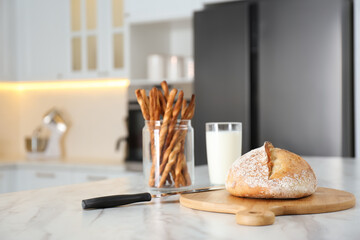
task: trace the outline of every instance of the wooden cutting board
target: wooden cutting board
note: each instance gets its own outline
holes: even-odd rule
[[[308,214],[332,212],[348,209],[354,206],[356,201],[355,196],[351,193],[339,190],[319,187],[315,193],[308,197],[297,199],[284,200],[276,199],[259,199],[235,197],[231,195],[225,190],[214,191],[181,195],[180,200],[181,205],[189,208],[206,211],[215,212],[236,214],[236,220],[238,224],[255,226],[268,225],[274,224],[275,216],[297,214]]]

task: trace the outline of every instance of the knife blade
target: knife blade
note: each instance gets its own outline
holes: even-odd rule
[[[158,198],[175,195],[180,194],[187,194],[203,192],[211,191],[220,190],[224,189],[224,186],[211,186],[213,187],[198,188],[189,190],[164,192],[164,193],[151,194],[148,192],[133,194],[112,195],[108,196],[99,197],[82,200],[82,209],[89,209],[108,208],[140,202],[145,202],[150,201],[154,198]]]

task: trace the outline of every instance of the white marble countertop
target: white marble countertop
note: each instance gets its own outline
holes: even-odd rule
[[[358,224],[360,217],[360,210],[358,202],[360,198],[360,159],[340,158],[317,158],[305,157],[317,174],[319,186],[340,189],[353,193],[357,199],[357,204],[354,208],[344,211],[329,213],[305,215],[277,216],[274,224],[269,226],[253,227],[243,226],[236,224],[235,215],[199,211],[186,208],[180,205],[176,196],[160,199],[156,199],[149,203],[141,203],[109,209],[85,210],[81,209],[81,200],[88,198],[105,195],[141,192],[145,191],[140,172],[129,174],[122,178],[82,184],[13,193],[0,194],[0,239],[266,239],[359,239],[360,231]],[[206,185],[208,181],[207,170],[205,166],[196,168],[196,185]]]

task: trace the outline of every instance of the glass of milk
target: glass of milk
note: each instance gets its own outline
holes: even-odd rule
[[[206,144],[208,167],[209,171],[210,183],[217,185],[224,184],[225,182],[228,171],[232,164],[242,153],[242,122],[215,122],[213,123],[206,123]]]

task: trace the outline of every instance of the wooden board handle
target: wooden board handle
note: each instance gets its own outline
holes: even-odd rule
[[[236,213],[236,220],[238,224],[250,226],[260,226],[269,225],[273,224],[275,220],[275,213],[269,210],[244,210]]]

